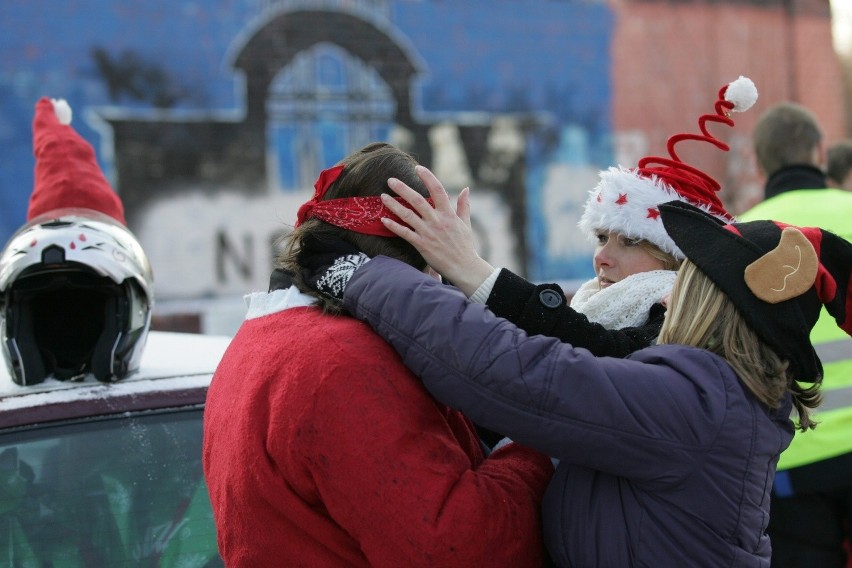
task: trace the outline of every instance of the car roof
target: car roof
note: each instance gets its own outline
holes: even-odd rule
[[[59,381],[51,378],[33,386],[20,386],[13,382],[5,362],[0,365],[0,428],[44,423],[75,418],[100,416],[138,410],[151,410],[202,403],[214,371],[231,340],[230,336],[150,331],[141,360],[139,370],[128,377],[115,383],[102,383],[90,375],[80,382]]]

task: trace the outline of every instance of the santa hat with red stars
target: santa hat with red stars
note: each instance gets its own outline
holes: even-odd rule
[[[687,202],[725,222],[730,222],[734,219],[725,209],[717,194],[721,185],[709,175],[681,161],[674,149],[677,143],[686,140],[707,142],[724,151],[730,148],[707,131],[706,122],[716,122],[734,126],[729,112],[744,112],[756,102],[758,94],[755,85],[750,79],[741,76],[737,80],[722,87],[719,91],[714,114],[704,114],[699,119],[700,134],[682,133],[669,138],[667,147],[670,158],[652,156],[641,159],[636,168],[613,167],[601,172],[599,184],[591,191],[579,224],[582,231],[594,239],[596,232],[602,230],[618,232],[628,238],[646,240],[679,259],[685,258],[683,253],[667,233],[660,218],[658,205],[675,200]]]
[[[93,210],[107,215],[126,226],[122,202],[106,179],[97,162],[93,148],[70,125],[72,116],[71,109],[65,100],[58,100],[42,97],[36,105],[33,127],[33,147],[36,160],[34,189],[30,199],[27,215],[27,221],[56,209],[71,208],[81,208]]]

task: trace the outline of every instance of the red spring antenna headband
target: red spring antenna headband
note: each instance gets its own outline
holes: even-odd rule
[[[698,124],[701,133],[681,133],[673,135],[668,139],[667,148],[670,158],[652,156],[641,159],[638,163],[638,172],[644,176],[656,176],[672,186],[680,193],[694,202],[708,204],[711,212],[721,216],[731,218],[716,195],[721,186],[713,177],[695,167],[683,162],[674,148],[679,142],[690,140],[709,143],[723,151],[729,151],[729,146],[712,135],[707,128],[707,122],[721,123],[733,127],[735,122],[730,118],[731,112],[744,112],[753,106],[758,96],[757,90],[754,84],[749,78],[741,76],[737,80],[720,88],[717,101],[714,106],[715,114],[705,114],[699,117]]]

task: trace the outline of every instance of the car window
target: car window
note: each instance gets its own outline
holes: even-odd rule
[[[58,568],[144,566],[171,568],[206,568],[224,566],[218,555],[213,518],[201,467],[202,408],[127,414],[112,418],[91,419],[0,433],[0,565],[26,568],[47,567]]]

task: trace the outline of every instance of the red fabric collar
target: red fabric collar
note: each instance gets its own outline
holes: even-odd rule
[[[328,189],[339,177],[343,173],[344,166],[340,165],[322,171],[315,184],[315,193],[311,200],[303,204],[299,209],[297,215],[296,228],[309,218],[317,218],[341,228],[362,234],[385,237],[398,237],[382,225],[381,218],[386,217],[406,226],[409,226],[384,206],[379,196],[341,198],[328,200],[322,200]],[[395,198],[399,202],[410,209],[409,204],[400,198]],[[427,202],[433,205],[431,198]]]

